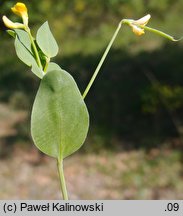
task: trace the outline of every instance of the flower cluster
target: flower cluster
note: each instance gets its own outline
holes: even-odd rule
[[[153,28],[146,26],[149,21],[151,17],[151,15],[149,14],[137,20],[129,19],[124,19],[119,23],[122,24],[126,24],[131,27],[133,32],[134,32],[135,35],[140,36],[146,33],[144,32],[147,31],[151,32],[160,36],[168,39],[172,41],[178,41],[182,39],[183,39],[183,37],[178,39],[176,39],[172,36],[161,31],[154,28]]]
[[[132,31],[138,36],[140,36],[144,34],[145,34],[144,29],[145,25],[147,24],[151,17],[151,15],[149,14],[137,20],[132,20],[132,22],[130,24],[131,28],[132,26]]]
[[[28,25],[28,13],[27,8],[24,3],[22,3],[18,2],[15,6],[11,8],[12,12],[17,15],[21,17],[23,21],[23,23],[13,22],[5,16],[2,17],[4,23],[6,27],[7,27],[11,29],[25,29]]]
[[[150,19],[151,17],[151,15],[149,14],[137,20],[129,19],[123,19],[121,22],[121,23],[129,25],[132,29],[132,30],[137,36],[141,36],[141,35],[145,34],[144,29],[147,28],[146,25]]]

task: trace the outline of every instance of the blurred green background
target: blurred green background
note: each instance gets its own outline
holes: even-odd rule
[[[183,42],[174,43],[147,32],[143,37],[136,37],[126,25],[121,31],[105,62],[97,79],[86,99],[86,103],[89,109],[91,125],[87,140],[80,151],[66,160],[65,166],[69,192],[72,199],[183,199],[183,92]],[[179,38],[183,35],[183,0],[102,0],[98,1],[84,0],[53,0],[24,1],[29,10],[29,22],[34,35],[41,24],[48,20],[52,31],[60,47],[59,55],[53,60],[73,75],[78,84],[79,89],[83,92],[101,56],[120,20],[124,18],[137,19],[149,13],[153,16],[148,25],[154,27]],[[32,104],[40,81],[16,57],[12,39],[6,33],[6,29],[0,20],[0,132],[0,199],[59,199],[59,187],[55,161],[39,153],[33,145],[30,134],[30,116]],[[11,13],[10,9],[17,1],[3,0],[0,4],[0,12],[1,16],[5,14],[14,21],[20,21],[17,17]]]

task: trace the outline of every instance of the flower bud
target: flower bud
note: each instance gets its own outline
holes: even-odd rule
[[[11,29],[24,29],[25,28],[24,24],[20,23],[15,23],[13,22],[5,16],[3,16],[2,19],[6,27],[10,28]]]
[[[145,26],[148,22],[150,20],[151,16],[150,14],[147,15],[137,20],[134,20],[132,23],[132,24],[137,25]]]

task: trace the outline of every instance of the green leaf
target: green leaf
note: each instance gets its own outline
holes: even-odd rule
[[[27,65],[30,66],[37,64],[35,59],[34,58],[32,54],[24,45],[19,39],[18,36],[16,36],[15,41],[15,47],[16,53],[19,59]]]
[[[31,43],[28,33],[23,30],[19,29],[15,29],[15,31],[17,35],[19,40],[25,47],[26,48],[29,50],[32,55],[33,55],[31,47]]]
[[[62,70],[60,66],[57,64],[53,62],[49,62],[48,64],[48,68],[47,68],[46,72],[56,70]]]
[[[41,81],[41,83],[33,105],[31,120],[31,132],[35,145],[43,152],[51,156],[56,158],[63,159],[79,149],[85,140],[88,131],[89,123],[89,117],[88,113],[87,108],[81,95],[76,83],[70,74],[63,70],[55,70],[47,73],[46,74]]]
[[[49,57],[50,58],[56,56],[58,52],[58,46],[56,41],[51,32],[49,27],[48,22],[45,22],[39,29],[37,33],[36,40],[38,45],[45,55]]]
[[[7,33],[14,38],[16,37],[16,35],[15,31],[11,30],[6,30]]]
[[[33,73],[41,79],[42,79],[45,74],[41,68],[40,67],[39,68],[37,64],[33,64],[31,70]]]

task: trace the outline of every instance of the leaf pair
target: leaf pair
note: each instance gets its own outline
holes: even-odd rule
[[[16,53],[20,60],[30,67],[32,67],[32,72],[37,76],[42,79],[42,78],[47,71],[43,71],[44,65],[43,60],[42,63],[43,68],[40,68],[37,63],[35,54],[32,48],[31,40],[30,35],[26,31],[18,29],[16,29],[15,32],[16,33],[15,40],[15,47]],[[52,34],[49,27],[48,22],[45,22],[38,30],[36,37],[36,41],[37,45],[40,50],[40,51],[39,55],[49,59],[57,55],[58,51],[58,47],[57,43]],[[15,35],[11,31],[7,32],[13,36]]]

